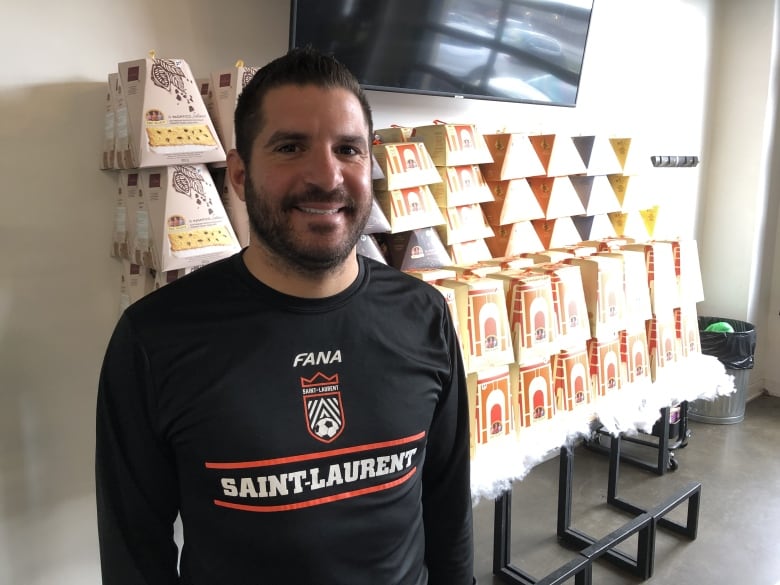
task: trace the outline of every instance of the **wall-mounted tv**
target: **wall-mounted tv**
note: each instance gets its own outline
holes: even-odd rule
[[[365,89],[568,106],[575,106],[594,0],[291,0],[290,47],[310,46],[335,56],[353,71]]]

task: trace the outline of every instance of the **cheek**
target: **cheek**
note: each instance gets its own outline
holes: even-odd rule
[[[345,181],[353,196],[359,196],[363,200],[370,200],[373,194],[373,186],[370,172],[360,171],[345,177]]]
[[[253,174],[253,186],[256,194],[265,200],[273,200],[277,199],[285,193],[289,189],[289,185],[286,185],[286,176],[282,173],[267,172],[263,173],[259,173]]]

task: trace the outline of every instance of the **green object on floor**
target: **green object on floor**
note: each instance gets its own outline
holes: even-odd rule
[[[715,332],[734,333],[734,328],[728,323],[723,321],[719,321],[711,324],[706,327],[705,331],[711,332]]]

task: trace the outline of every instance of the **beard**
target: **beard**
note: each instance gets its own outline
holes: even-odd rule
[[[341,266],[350,255],[356,245],[369,218],[371,205],[357,200],[341,188],[330,192],[314,187],[303,192],[285,195],[276,206],[272,206],[262,190],[257,190],[247,173],[244,189],[247,212],[253,238],[287,268],[306,275],[320,275]],[[312,224],[307,226],[305,234],[297,233],[290,215],[297,206],[318,202],[337,202],[342,208],[337,212],[346,216],[346,232],[338,241],[328,244],[323,241],[330,235],[333,228],[316,224],[316,215],[312,217]],[[323,236],[318,241],[317,235]]]

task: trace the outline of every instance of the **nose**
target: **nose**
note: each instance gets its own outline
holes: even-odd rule
[[[341,186],[343,182],[342,163],[338,155],[329,148],[323,147],[312,148],[309,158],[307,157],[305,172],[305,180],[308,184],[316,186],[325,191],[331,191]]]

